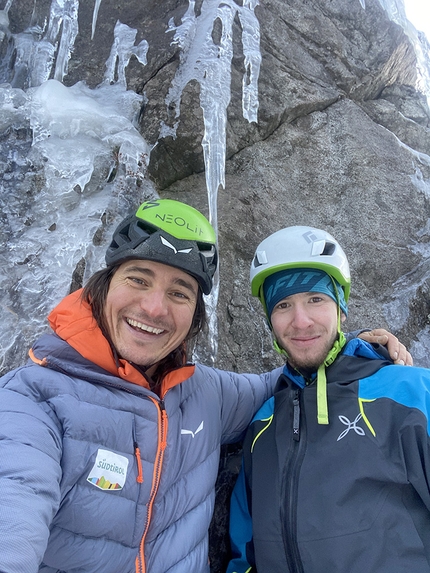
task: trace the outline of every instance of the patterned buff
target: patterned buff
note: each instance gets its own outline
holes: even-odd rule
[[[305,292],[316,292],[328,295],[338,304],[343,312],[348,315],[348,308],[344,296],[344,292],[340,284],[333,278],[323,271],[318,269],[304,268],[281,270],[266,278],[263,285],[264,299],[266,304],[267,314],[269,320],[276,304],[286,297],[295,294]]]

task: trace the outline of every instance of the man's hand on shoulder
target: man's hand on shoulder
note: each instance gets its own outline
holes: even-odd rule
[[[378,343],[386,347],[391,357],[395,364],[399,364],[411,366],[413,365],[413,360],[411,355],[403,344],[398,339],[396,336],[384,329],[379,328],[369,331],[360,333],[358,337],[370,343]]]

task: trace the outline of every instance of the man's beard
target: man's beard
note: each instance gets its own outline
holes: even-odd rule
[[[338,337],[338,333],[335,333],[332,338],[318,354],[314,355],[309,351],[310,356],[306,356],[306,354],[296,357],[285,348],[284,349],[287,355],[287,361],[292,367],[300,372],[308,373],[317,371],[319,367],[323,364]],[[278,344],[282,347],[282,346],[278,340]]]

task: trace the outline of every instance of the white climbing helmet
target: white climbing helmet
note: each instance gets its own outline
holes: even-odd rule
[[[292,226],[280,230],[269,236],[258,245],[251,265],[250,278],[252,295],[258,297],[265,307],[264,296],[262,286],[267,277],[281,270],[297,268],[313,268],[323,270],[340,284],[344,291],[345,302],[348,301],[350,290],[350,270],[346,255],[335,238],[326,231],[306,226]]]

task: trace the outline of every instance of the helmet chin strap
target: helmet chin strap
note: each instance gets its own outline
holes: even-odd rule
[[[340,313],[339,311],[338,330],[338,336],[327,356],[324,361],[319,367],[317,371],[317,416],[318,424],[329,425],[327,392],[326,367],[330,366],[334,361],[346,343],[346,339],[344,334],[340,329]],[[288,360],[288,354],[279,344],[275,339],[274,344],[274,349]]]
[[[318,424],[329,425],[327,392],[326,367],[330,366],[339,354],[346,343],[346,337],[340,329],[340,320],[338,320],[338,337],[323,363],[319,367],[317,373],[317,416]]]

